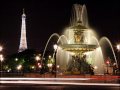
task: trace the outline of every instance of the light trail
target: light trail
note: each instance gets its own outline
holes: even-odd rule
[[[30,81],[37,80],[35,81],[42,80],[62,80],[60,81],[65,80],[91,80],[93,78],[0,78],[0,81],[5,80],[3,81],[11,80],[15,80],[13,81],[18,80],[25,80],[26,82],[26,80]]]
[[[41,85],[39,84],[44,85],[44,84],[47,85],[83,85],[88,86],[86,85],[95,86],[120,86],[120,84],[110,83],[82,83],[77,81],[80,81],[85,80],[83,81],[87,80],[85,81],[90,80],[95,80],[95,78],[0,78],[0,83],[3,84],[36,84]]]
[[[119,87],[120,85],[120,84],[104,83],[86,83],[72,82],[66,82],[56,81],[58,82],[54,81],[1,81],[0,83],[3,84],[25,84],[23,85],[28,84],[35,84],[48,85],[78,85],[89,86],[87,85],[92,86],[115,86]]]

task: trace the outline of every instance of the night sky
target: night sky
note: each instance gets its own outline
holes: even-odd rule
[[[82,4],[86,4],[87,9],[88,13],[88,17],[90,26],[95,29],[99,36],[106,36],[112,41],[113,45],[114,45],[119,42],[120,38],[120,6],[118,0],[37,0],[39,1],[35,0],[14,0],[16,1],[11,0],[7,1],[5,0],[0,2],[0,45],[3,45],[4,49],[3,53],[8,54],[16,53],[18,51],[20,39],[21,23],[21,21],[22,9],[25,8],[26,18],[26,26],[27,36],[28,48],[33,49],[35,49],[39,51],[42,51],[50,35],[55,32],[60,34],[63,32],[64,28],[68,26],[69,25],[71,13],[72,5],[76,3]]]

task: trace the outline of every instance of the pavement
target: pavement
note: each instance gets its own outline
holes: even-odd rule
[[[79,85],[75,86],[77,85],[36,85],[26,84],[28,85],[19,84],[15,85],[17,84],[13,84],[11,85],[2,85],[0,86],[0,90],[120,90],[120,88],[115,86],[92,86],[90,85],[91,86],[88,85],[86,86],[82,85],[83,86]]]

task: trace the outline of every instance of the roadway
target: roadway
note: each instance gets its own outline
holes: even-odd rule
[[[85,90],[120,90],[120,83],[119,85],[120,78],[116,79],[118,80],[116,83],[116,80],[111,80],[113,81],[109,80],[111,81],[108,80],[104,82],[99,81],[98,83],[98,79],[96,82],[96,79],[92,78],[0,78],[0,84],[1,82],[0,89],[1,90],[28,90],[26,89],[33,90],[80,90],[78,89]],[[103,79],[102,81],[104,81]],[[110,82],[107,82],[108,81]]]

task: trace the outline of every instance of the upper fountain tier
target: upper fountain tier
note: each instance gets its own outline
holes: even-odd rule
[[[88,29],[87,28],[87,27],[81,24],[83,23],[80,21],[76,21],[78,22],[74,23],[74,25],[70,26],[69,29],[78,30],[82,31],[81,32]]]
[[[92,51],[97,48],[97,45],[94,43],[90,43],[93,41],[91,36],[92,36],[90,32],[89,33],[89,28],[86,26],[88,26],[87,22],[88,24],[87,18],[87,14],[85,5],[81,6],[83,5],[75,4],[74,6],[73,13],[74,15],[72,16],[71,25],[67,28],[65,32],[65,36],[67,37],[68,41],[68,42],[69,43],[60,45],[62,49],[66,50],[67,51],[80,53],[83,52]]]
[[[68,39],[68,43],[67,44],[63,44],[59,46],[64,50],[77,53],[83,53],[88,51],[92,51],[96,49],[98,46],[97,45],[93,43],[88,43],[92,40],[89,40],[91,37],[90,38],[88,34],[91,34],[87,31],[89,31],[87,27],[86,29],[86,27],[82,25],[78,22],[78,23],[75,24],[75,25],[68,27],[68,29],[66,31],[67,34],[66,35]]]

